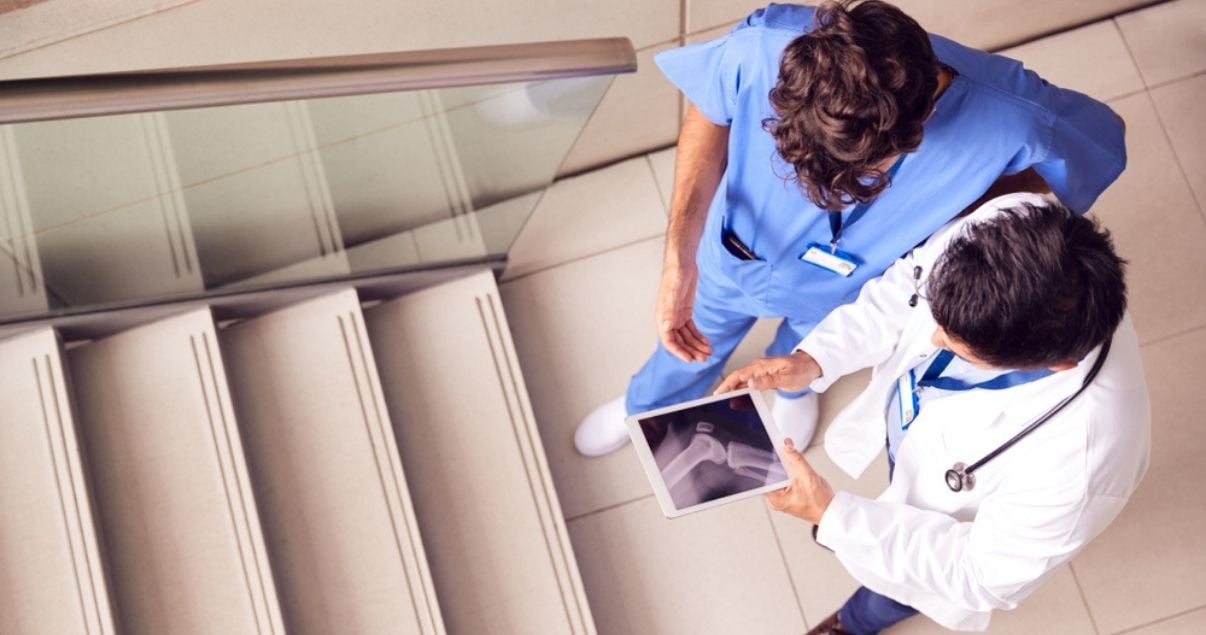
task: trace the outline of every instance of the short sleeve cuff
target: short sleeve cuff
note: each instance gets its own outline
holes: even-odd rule
[[[727,37],[665,51],[655,55],[654,60],[659,69],[708,120],[719,126],[730,126],[732,119],[732,110],[735,103],[736,86],[728,86],[727,78],[732,75],[726,67],[725,50]]]

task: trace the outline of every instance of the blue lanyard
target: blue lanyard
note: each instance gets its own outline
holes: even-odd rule
[[[963,391],[973,389],[999,390],[1027,383],[1051,375],[1054,371],[1047,369],[1043,369],[1028,371],[1011,371],[982,382],[974,384],[968,384],[957,379],[939,376],[955,357],[951,351],[943,349],[935,358],[917,385],[919,387],[934,387],[942,390],[953,391]]]
[[[831,247],[835,248],[840,238],[841,233],[843,229],[843,223],[842,212],[838,211],[829,212],[829,220],[832,236]],[[863,216],[874,201],[867,203],[861,203],[854,207],[845,223],[846,227],[852,226]],[[895,162],[887,172],[887,177],[890,181],[895,175],[903,162],[905,155],[901,154]]]

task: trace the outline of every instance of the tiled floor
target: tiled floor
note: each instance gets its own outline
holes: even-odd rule
[[[833,611],[856,585],[827,552],[814,546],[802,522],[770,512],[757,499],[670,522],[661,515],[631,449],[593,461],[578,457],[571,445],[573,426],[594,406],[619,393],[655,344],[652,314],[660,267],[661,235],[673,171],[672,149],[555,185],[517,241],[501,291],[597,624],[602,633],[800,633]],[[1007,51],[1054,82],[1106,100],[1127,122],[1130,163],[1127,171],[1093,210],[1114,233],[1120,251],[1130,261],[1131,307],[1141,337],[1153,405],[1153,455],[1147,480],[1112,527],[1016,611],[995,616],[991,633],[1206,633],[1206,464],[1199,448],[1206,446],[1206,394],[1198,386],[1206,371],[1206,138],[1199,105],[1206,96],[1206,0],[1177,0],[1065,33]],[[887,480],[882,466],[856,482],[840,476],[817,445],[808,454],[837,487],[874,496]],[[858,391],[864,377],[853,377],[822,400],[825,421]],[[751,359],[768,340],[774,324],[761,324],[737,353],[734,364]],[[919,618],[892,631],[898,633],[932,633],[941,629]]]

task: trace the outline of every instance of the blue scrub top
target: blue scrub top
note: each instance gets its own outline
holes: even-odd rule
[[[711,206],[698,257],[701,276],[722,276],[747,294],[752,315],[787,317],[799,323],[816,323],[837,306],[854,300],[860,288],[982,195],[998,177],[1034,167],[1065,205],[1083,214],[1126,167],[1122,122],[1107,106],[1080,93],[1052,86],[1014,60],[967,47],[938,36],[930,35],[936,57],[959,73],[937,101],[935,112],[926,123],[922,146],[905,158],[893,180],[857,223],[843,229],[839,247],[865,262],[848,279],[799,260],[811,242],[827,245],[832,237],[826,213],[811,202],[789,177],[794,170],[778,156],[772,136],[762,128],[762,120],[775,116],[768,95],[777,80],[781,53],[792,40],[812,28],[813,7],[772,4],[753,13],[723,38],[659,53],[654,59],[661,70],[711,122],[730,127],[728,165]],[[727,252],[719,240],[726,224],[759,258],[743,262]]]

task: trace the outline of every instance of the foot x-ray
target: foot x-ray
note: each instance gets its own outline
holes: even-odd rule
[[[666,414],[640,419],[640,428],[648,443],[674,505],[681,509],[762,487],[786,479],[786,472],[761,421],[750,396],[746,394]]]

